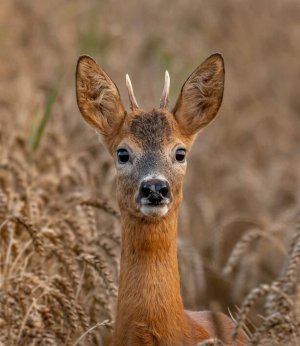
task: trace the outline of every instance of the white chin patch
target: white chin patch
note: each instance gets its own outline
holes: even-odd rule
[[[158,206],[154,206],[142,205],[140,210],[142,214],[143,214],[146,216],[157,217],[161,217],[167,214],[168,210],[168,206],[166,205]]]

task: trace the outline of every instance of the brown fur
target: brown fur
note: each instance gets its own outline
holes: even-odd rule
[[[120,97],[117,87],[107,74],[95,63],[93,59],[87,56],[81,56],[78,62],[76,72],[76,92],[78,105],[85,120],[93,127],[102,133],[106,137],[111,136],[115,133],[121,124],[125,116],[125,110],[120,98]]]
[[[166,115],[161,112],[153,111],[154,112],[141,114],[133,119],[130,126],[130,133],[134,136],[136,141],[141,144],[142,148],[145,150],[154,150],[160,147],[165,142],[169,140],[171,136],[171,127]]]
[[[163,110],[154,110],[149,113],[136,109],[129,114],[125,113],[118,90],[112,81],[96,64],[91,58],[85,57],[79,60],[77,71],[77,98],[79,107],[85,119],[102,133],[105,137],[110,151],[115,158],[117,148],[128,148],[132,160],[129,166],[118,167],[117,195],[121,212],[122,234],[121,269],[116,323],[112,346],[140,345],[175,346],[194,345],[213,336],[219,336],[229,345],[243,345],[246,340],[245,335],[240,335],[236,343],[231,342],[230,334],[234,327],[233,322],[226,316],[222,314],[215,315],[208,312],[193,313],[184,311],[180,290],[176,243],[178,210],[182,196],[182,186],[186,168],[186,164],[180,164],[175,160],[174,148],[183,147],[189,150],[197,132],[213,120],[216,115],[222,100],[224,80],[224,64],[220,55],[216,54],[209,58],[193,72],[184,85],[173,113]],[[141,179],[154,174],[161,175],[170,183],[172,196],[168,211],[164,216],[154,218],[141,214],[136,197]]]
[[[222,101],[223,96],[225,72],[223,58],[218,54],[214,54],[208,58],[192,73],[183,86],[179,97],[173,111],[182,129],[182,132],[188,135],[192,135],[199,131],[210,123],[216,116]]]

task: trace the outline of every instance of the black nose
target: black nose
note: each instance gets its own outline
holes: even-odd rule
[[[170,187],[167,181],[163,180],[155,179],[151,179],[153,180],[147,180],[142,182],[140,189],[140,198],[145,198],[151,203],[149,204],[158,205],[165,199],[170,198]]]

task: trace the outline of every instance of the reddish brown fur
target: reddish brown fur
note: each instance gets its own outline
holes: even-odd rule
[[[177,226],[178,210],[182,196],[182,185],[186,166],[174,165],[171,160],[172,148],[179,143],[189,150],[197,132],[214,119],[222,101],[224,80],[224,65],[221,56],[217,54],[210,57],[192,73],[184,85],[173,112],[165,110],[154,110],[149,113],[136,109],[128,115],[124,110],[117,87],[90,57],[82,57],[79,61],[77,71],[77,101],[82,114],[87,121],[104,135],[110,152],[114,157],[118,147],[123,146],[130,147],[135,154],[134,170],[130,173],[125,171],[118,174],[117,187],[117,194],[122,217],[122,233],[121,270],[116,323],[112,346],[140,345],[165,346],[194,345],[213,336],[218,336],[228,345],[245,345],[247,339],[242,333],[236,343],[232,342],[230,336],[234,326],[232,320],[223,314],[215,315],[209,312],[188,312],[184,310],[181,296],[177,257]],[[144,176],[157,166],[169,182],[174,196],[166,215],[154,218],[142,215],[136,205],[136,193],[142,169]],[[148,157],[143,159],[145,152]]]
[[[185,312],[183,306],[180,291],[176,241],[177,233],[177,210],[173,210],[163,221],[147,223],[144,219],[142,224],[138,218],[134,219],[128,215],[123,214],[122,223],[122,256],[117,316],[113,345],[175,345],[193,345],[210,337],[217,334],[225,342],[229,345],[234,345],[231,341],[231,333],[234,327],[232,320],[223,314],[217,314],[215,318],[210,312]],[[235,345],[242,345],[246,344],[246,338],[240,334]],[[213,326],[217,319],[217,327]]]

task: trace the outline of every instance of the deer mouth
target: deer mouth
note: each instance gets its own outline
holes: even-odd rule
[[[168,204],[164,203],[166,204],[161,204],[157,205],[153,204],[141,204],[140,211],[143,215],[151,217],[161,217],[166,215],[169,209],[169,208]]]
[[[140,211],[143,215],[153,217],[161,217],[165,215],[166,215],[169,210],[170,200],[169,198],[152,198],[154,199],[148,198],[142,198],[140,201]]]

